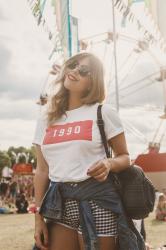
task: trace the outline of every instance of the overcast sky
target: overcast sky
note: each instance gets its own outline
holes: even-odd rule
[[[31,146],[35,125],[36,119],[39,113],[39,108],[36,102],[39,96],[51,64],[48,58],[53,48],[45,31],[37,25],[26,0],[8,1],[0,0],[0,104],[0,126],[1,130],[0,143],[0,149],[6,149],[10,146]],[[140,54],[132,52],[132,56],[127,57],[136,45],[119,39],[118,44],[118,52],[120,103],[121,104],[120,113],[126,132],[130,152],[133,157],[139,152],[144,151],[152,138],[159,123],[158,116],[162,114],[163,104],[163,92],[161,83],[156,81],[155,83],[135,92],[135,90],[144,86],[150,83],[149,81],[137,84],[133,83],[155,72],[159,71],[159,64],[154,60],[155,48],[151,54],[146,52]],[[90,35],[107,31],[112,29],[111,1],[93,0],[90,1],[72,0],[72,13],[79,18],[79,31],[80,37],[85,37]],[[93,51],[99,55],[103,61],[105,65],[107,76],[111,69],[113,78],[112,61],[112,47],[103,44],[100,46],[94,46]],[[122,22],[117,21],[118,31],[130,34],[138,40],[139,34],[135,27],[130,25],[126,28],[122,28],[120,24]],[[115,100],[114,83],[109,88],[108,97],[107,101],[115,105]],[[121,20],[120,15],[116,13],[118,20]],[[165,150],[166,145],[163,144],[162,150]],[[48,19],[51,25],[53,19]],[[121,71],[121,64],[125,65]],[[132,85],[126,89],[126,85]],[[104,48],[106,52],[104,57]],[[126,77],[127,71],[129,75]],[[156,78],[152,77],[152,81]],[[157,58],[158,62],[161,59]]]

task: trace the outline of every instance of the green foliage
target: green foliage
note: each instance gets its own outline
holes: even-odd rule
[[[7,153],[9,156],[11,160],[12,165],[16,163],[16,161],[20,163],[31,163],[35,169],[36,163],[35,149],[33,145],[31,148],[26,148],[21,146],[21,147],[16,148],[12,146],[8,149]]]
[[[30,162],[33,166],[33,168],[36,168],[37,161],[35,153],[35,148],[33,145],[31,148],[27,149],[27,153],[29,153],[29,164]]]
[[[22,153],[26,153],[27,148],[26,150],[26,148],[21,146],[21,147],[16,148],[12,146],[8,149],[7,153],[9,156],[11,160],[12,164],[12,165],[16,163],[16,159],[18,155],[18,154]],[[26,162],[25,157],[20,155],[19,160],[18,162],[20,163],[24,163]]]
[[[12,167],[16,162],[16,161],[19,163],[29,163],[33,165],[33,168],[36,168],[36,162],[35,149],[33,145],[31,148],[27,148],[20,146],[21,147],[16,147],[10,146],[7,151],[0,151],[0,176],[2,171],[2,170],[4,166]]]
[[[2,169],[6,166],[11,167],[11,160],[9,156],[6,151],[0,151],[0,175],[1,177]]]

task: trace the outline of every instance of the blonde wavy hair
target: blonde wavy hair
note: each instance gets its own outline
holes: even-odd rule
[[[61,71],[59,75],[55,81],[54,84],[59,84],[59,88],[58,88],[57,92],[48,99],[47,118],[48,125],[50,125],[55,121],[65,114],[68,108],[69,94],[69,90],[67,90],[64,86],[65,74],[66,70],[71,63],[78,62],[85,58],[88,58],[90,63],[91,73],[90,78],[91,76],[91,85],[90,90],[83,94],[82,99],[81,97],[82,104],[86,104],[89,105],[94,104],[98,102],[101,103],[105,98],[105,94],[104,75],[102,62],[94,55],[90,53],[84,52],[76,55],[68,59],[63,65],[61,69]]]

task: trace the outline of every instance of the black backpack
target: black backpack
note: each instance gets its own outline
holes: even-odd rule
[[[113,177],[113,179],[115,187],[121,198],[124,209],[128,217],[132,219],[142,219],[148,216],[149,213],[153,211],[154,207],[155,199],[155,189],[153,185],[149,179],[146,176],[143,171],[139,166],[133,165],[131,166],[130,166],[126,169],[116,174],[112,173],[110,173]],[[107,158],[110,158],[111,156],[104,129],[104,122],[102,118],[102,114],[101,111],[102,105],[98,105],[97,116],[97,121],[101,136],[102,140],[105,150]]]

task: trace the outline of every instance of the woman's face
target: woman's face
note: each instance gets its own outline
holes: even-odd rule
[[[166,201],[165,197],[164,196],[160,196],[159,200],[161,201],[159,202],[163,202]]]
[[[86,92],[90,90],[91,86],[91,74],[89,62],[88,56],[78,61],[73,62],[66,68],[64,84],[64,87],[69,90],[70,93],[75,93],[79,95],[80,96]]]

